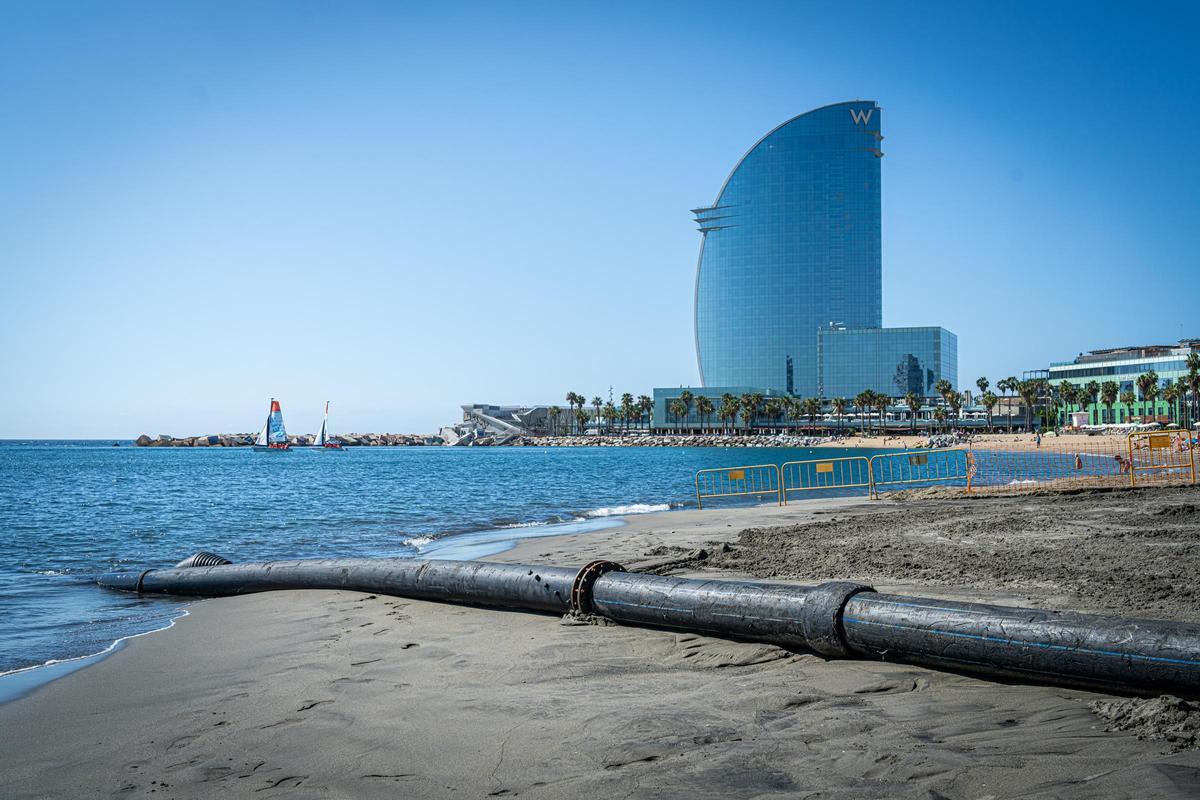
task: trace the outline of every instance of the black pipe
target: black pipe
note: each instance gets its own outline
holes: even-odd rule
[[[812,587],[740,581],[685,579],[625,572],[610,562],[595,562],[582,569],[469,561],[428,561],[409,559],[326,559],[180,568],[104,575],[99,584],[115,589],[197,596],[220,596],[281,589],[345,589],[430,600],[564,613],[571,610],[594,613],[620,622],[696,631],[811,650],[828,657],[862,657],[915,663],[942,669],[1139,694],[1168,691],[1187,696],[1200,696],[1200,625],[1059,612],[883,594],[864,584],[837,582]]]
[[[513,565],[474,561],[421,560],[396,558],[374,558],[301,560],[200,567],[190,567],[102,575],[98,581],[101,586],[137,592],[194,596],[226,596],[287,589],[343,589],[438,601],[561,612],[567,612],[571,588],[578,571],[566,568]]]

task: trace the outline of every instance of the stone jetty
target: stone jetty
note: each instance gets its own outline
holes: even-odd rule
[[[179,437],[161,434],[154,439],[144,433],[136,439],[135,444],[140,447],[243,447],[252,446],[257,435],[253,433],[240,433],[236,434],[217,434],[201,436]],[[431,435],[380,433],[354,433],[329,436],[331,441],[347,446],[432,446],[444,444],[440,436]],[[289,443],[293,446],[308,446],[314,443],[315,435],[295,434],[288,437]]]

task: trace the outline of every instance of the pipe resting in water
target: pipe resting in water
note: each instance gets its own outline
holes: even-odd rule
[[[112,589],[189,596],[224,596],[285,589],[341,589],[455,603],[562,613],[573,611],[599,615],[622,623],[689,630],[810,650],[829,658],[875,658],[997,677],[1079,686],[1131,694],[1171,693],[1200,697],[1200,625],[930,599],[880,593],[864,584],[837,582],[808,586],[722,580],[690,579],[626,572],[614,562],[593,562],[582,569],[484,562],[405,559],[322,559],[230,564],[220,557],[201,552],[174,568],[102,575],[98,584]]]

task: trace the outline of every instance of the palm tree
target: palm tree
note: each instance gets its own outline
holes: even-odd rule
[[[1087,411],[1089,407],[1096,404],[1100,389],[1100,385],[1097,381],[1093,380],[1083,385],[1083,395],[1079,398],[1083,410]],[[1088,418],[1094,422],[1094,418],[1090,416]]]
[[[1062,380],[1059,385],[1058,392],[1059,403],[1062,407],[1061,424],[1066,425],[1067,419],[1071,404],[1075,402],[1077,393],[1076,388],[1069,380]]]
[[[739,406],[738,399],[731,394],[726,393],[722,395],[720,408],[718,414],[723,423],[722,428],[722,433],[728,433],[729,429],[732,428],[735,422]]]
[[[1200,352],[1190,352],[1186,359],[1186,366],[1188,370],[1186,385],[1191,397],[1191,405],[1189,413],[1189,425],[1197,418],[1197,407],[1200,402]]]
[[[939,406],[934,409],[933,414],[934,419],[939,423],[944,423],[946,419],[946,413],[943,407]]]
[[[696,409],[701,421],[701,433],[705,432],[706,428],[706,423],[715,409],[712,400],[707,396],[701,395],[696,400]]]
[[[808,418],[810,425],[815,433],[815,422],[816,418],[820,413],[822,405],[820,399],[809,397],[798,403],[803,414]]]
[[[921,398],[914,392],[909,391],[904,397],[904,402],[910,413],[910,431],[915,434],[915,423],[922,404]]]
[[[886,413],[891,403],[891,399],[888,395],[881,393],[875,393],[874,400],[875,406],[879,413],[881,430],[886,434]]]
[[[1151,411],[1149,415],[1153,415],[1153,405],[1157,397],[1159,388],[1159,379],[1157,374],[1153,369],[1138,376],[1135,382],[1143,400],[1143,411],[1142,416],[1144,421],[1147,414],[1145,406],[1145,402],[1150,402]]]
[[[758,415],[762,407],[763,395],[757,392],[743,394],[740,399],[743,417],[743,422],[748,433],[757,421]]]
[[[988,392],[990,384],[986,377],[980,377],[975,382],[981,397]]]
[[[684,402],[685,410],[683,417],[685,430],[690,430],[687,426],[689,420],[694,399],[693,393],[685,389],[680,392],[679,399]]]
[[[654,405],[653,399],[649,396],[645,395],[640,395],[636,402],[636,408],[639,413],[646,418],[646,428],[649,429],[652,423],[652,417]]]
[[[1042,387],[1039,381],[1035,380],[1023,380],[1018,382],[1017,388],[1017,392],[1026,406],[1026,432],[1032,432],[1032,422],[1033,410]]]
[[[840,433],[842,426],[842,420],[846,410],[847,404],[847,399],[840,397],[836,397],[831,402],[831,408],[837,417],[839,433]]]
[[[944,402],[948,402],[949,396],[953,389],[953,385],[946,379],[940,379],[935,384],[935,391],[940,395]]]
[[[866,432],[867,417],[863,416],[863,411],[869,408],[873,408],[874,402],[874,391],[867,389],[857,394],[854,400],[854,404],[860,418],[860,432]]]
[[[776,432],[774,426],[781,415],[782,405],[779,398],[770,397],[766,399],[763,405],[764,414],[769,422],[772,423],[772,433]]]
[[[948,396],[947,401],[951,409],[952,415],[954,420],[960,419],[960,414],[962,406],[965,401],[965,397],[962,392],[952,391]]]
[[[624,430],[628,431],[628,423],[633,419],[635,411],[635,405],[633,397],[631,393],[623,393],[620,402],[621,416]]]
[[[1078,405],[1081,412],[1088,414],[1089,425],[1091,418],[1089,409],[1095,400],[1095,394],[1088,391],[1089,385],[1095,386],[1098,392],[1098,385],[1094,381],[1090,384],[1086,384],[1076,387],[1074,393],[1074,402]]]
[[[568,391],[565,396],[565,401],[572,413],[569,416],[568,421],[573,414],[578,396],[574,391]],[[568,433],[570,430],[570,426],[568,423]]]
[[[581,434],[586,433],[586,426],[589,418],[587,412],[583,409],[582,405],[574,411],[577,427],[577,431]]]
[[[1168,417],[1171,422],[1177,421],[1179,417],[1177,402],[1180,396],[1180,385],[1168,380],[1166,384],[1162,389],[1162,399],[1167,404],[1168,412]]]
[[[667,407],[670,414],[676,419],[677,423],[685,417],[688,412],[688,405],[680,398],[674,398],[668,402]],[[679,432],[678,423],[676,427],[676,432]]]
[[[591,405],[593,406],[594,412],[592,419],[598,423],[601,418],[601,412],[603,405],[603,401],[599,396],[595,396],[592,398]]]
[[[1136,396],[1132,390],[1126,390],[1121,393],[1119,398],[1121,403],[1126,406],[1127,412],[1126,420],[1131,422],[1133,414],[1133,407],[1136,400]]]
[[[983,393],[980,399],[986,410],[988,427],[989,433],[992,432],[992,415],[994,407],[998,401],[998,397],[993,393],[989,391]]]
[[[1113,407],[1119,397],[1120,387],[1118,383],[1114,381],[1104,381],[1100,387],[1100,398],[1103,405],[1107,408],[1108,414],[1108,423],[1115,423],[1115,417],[1113,414]]]
[[[950,397],[954,390],[951,382],[946,379],[940,379],[935,384],[934,389],[941,397],[944,403],[948,405]]]
[[[997,386],[1006,398],[1009,392],[1015,393],[1019,382],[1015,376],[1010,376],[999,381]],[[1007,429],[1010,434],[1012,431],[1012,404],[1006,401],[1007,423]]]
[[[601,417],[604,421],[606,434],[611,435],[614,423],[619,415],[617,410],[612,402],[605,403],[601,412]]]
[[[558,423],[558,419],[562,412],[561,408],[555,405],[548,408],[547,415],[550,423],[551,435],[557,435]]]

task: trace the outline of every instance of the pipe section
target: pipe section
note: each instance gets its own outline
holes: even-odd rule
[[[438,601],[562,613],[572,611],[598,614],[622,623],[696,631],[814,651],[829,658],[869,658],[914,663],[937,668],[1137,694],[1164,692],[1200,697],[1200,625],[1029,609],[884,594],[860,583],[832,582],[813,587],[741,581],[687,579],[625,572],[613,562],[595,562],[582,569],[469,561],[431,561],[395,558],[298,560],[236,565],[196,566],[103,575],[98,582],[105,587],[139,592],[199,596],[220,596],[281,589],[343,589]]]

